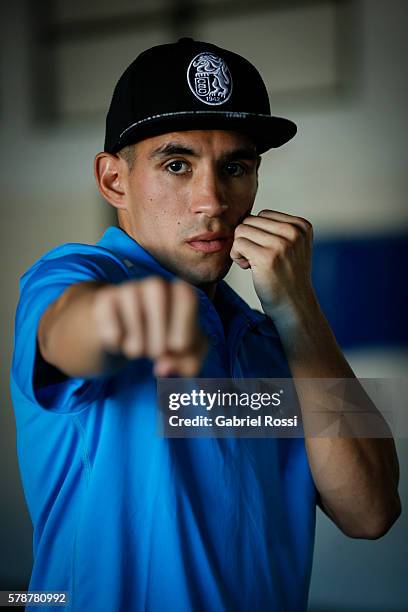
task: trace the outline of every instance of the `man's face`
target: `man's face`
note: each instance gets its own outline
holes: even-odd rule
[[[125,207],[120,210],[119,217],[120,226],[159,261],[165,267],[196,286],[211,284],[224,277],[232,264],[230,257],[235,228],[251,211],[257,191],[257,170],[260,159],[250,138],[238,132],[215,130],[194,130],[169,133],[141,141],[135,145],[135,160],[131,170],[127,171],[125,180],[126,188]]]

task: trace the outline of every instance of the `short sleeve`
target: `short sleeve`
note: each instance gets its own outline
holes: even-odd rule
[[[21,279],[20,296],[15,319],[14,349],[11,373],[12,384],[26,400],[47,410],[63,413],[76,412],[88,405],[104,392],[105,377],[83,378],[69,377],[43,359],[39,350],[37,338],[38,325],[43,314],[49,305],[61,296],[67,287],[80,282],[97,280],[108,282],[119,282],[124,279],[120,266],[113,260],[105,255],[93,254],[67,254],[62,256],[39,260]]]

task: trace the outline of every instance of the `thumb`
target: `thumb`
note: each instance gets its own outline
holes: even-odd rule
[[[154,376],[163,378],[175,375],[191,378],[198,375],[201,369],[202,363],[202,356],[194,354],[177,355],[168,353],[156,359],[154,365]]]

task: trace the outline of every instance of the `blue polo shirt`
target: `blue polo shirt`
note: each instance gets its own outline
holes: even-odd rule
[[[154,274],[170,279],[174,276],[120,228],[110,226],[96,245],[64,244],[41,257],[21,278],[21,295],[17,310],[11,388],[17,427],[18,458],[26,500],[34,528],[33,543],[34,562],[29,590],[68,590],[70,598],[69,610],[98,612],[131,611],[137,612],[244,611],[300,612],[306,610],[314,542],[316,494],[302,438],[164,438],[157,435],[156,381],[152,374],[152,362],[147,359],[130,360],[119,372],[91,379],[67,377],[41,359],[36,339],[38,323],[47,306],[61,295],[69,285],[90,279],[117,283]],[[269,319],[248,306],[223,280],[217,288],[217,308],[198,288],[200,324],[211,344],[200,376],[223,378],[287,377],[291,375],[276,330]]]

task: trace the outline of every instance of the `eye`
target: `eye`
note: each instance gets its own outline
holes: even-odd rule
[[[184,174],[187,170],[188,172],[188,165],[186,161],[180,160],[175,160],[166,165],[166,170],[169,170],[170,173],[177,174]]]
[[[225,166],[225,170],[228,175],[235,177],[239,177],[245,174],[246,170],[241,164],[234,162],[230,162]]]

